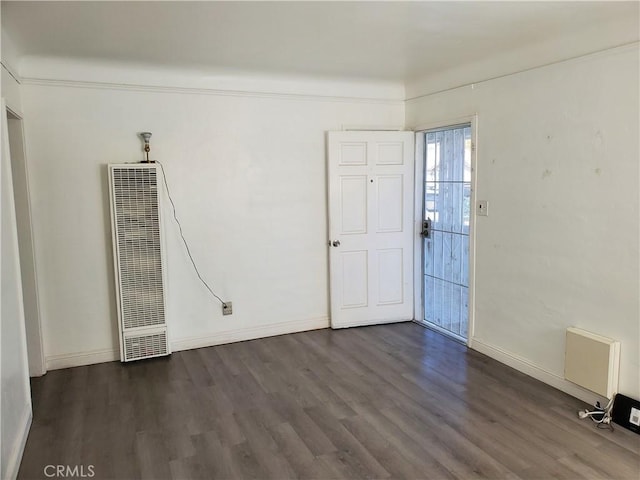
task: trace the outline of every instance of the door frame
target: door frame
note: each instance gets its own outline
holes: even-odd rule
[[[415,166],[414,245],[414,320],[424,326],[424,277],[423,240],[421,234],[424,211],[424,173],[425,154],[424,133],[428,130],[438,129],[457,125],[471,123],[471,198],[469,234],[469,263],[468,316],[467,346],[471,345],[475,330],[475,280],[476,236],[476,199],[477,187],[478,113],[465,116],[445,119],[418,125],[413,128],[416,140],[415,153]]]
[[[18,260],[20,268],[23,302],[29,302],[31,307],[27,316],[26,304],[24,318],[28,357],[29,377],[43,376],[47,372],[43,341],[39,291],[32,218],[31,195],[28,179],[28,164],[26,152],[25,132],[23,115],[18,111],[5,103],[3,114],[6,119],[7,137],[9,141],[7,148],[9,155],[8,161],[12,171],[12,182],[15,208],[15,198],[18,194],[15,187],[17,181],[24,198],[23,210],[19,214],[16,210],[16,225],[18,236],[20,256]],[[15,162],[19,163],[22,175],[17,176],[13,167]],[[14,156],[10,153],[12,148],[17,149],[18,155]],[[14,128],[18,128],[14,133],[9,130]],[[27,283],[29,288],[25,288],[25,278]],[[12,127],[11,122],[15,122]]]

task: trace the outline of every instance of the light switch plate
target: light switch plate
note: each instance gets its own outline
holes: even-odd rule
[[[477,203],[477,208],[476,212],[478,216],[488,216],[488,201],[486,200],[479,200]]]

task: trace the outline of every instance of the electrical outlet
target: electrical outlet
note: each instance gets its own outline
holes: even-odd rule
[[[222,305],[222,311],[223,315],[231,315],[232,313],[232,302],[224,302]]]

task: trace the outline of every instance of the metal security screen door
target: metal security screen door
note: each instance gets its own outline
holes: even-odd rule
[[[464,124],[425,132],[425,180],[423,244],[424,278],[424,323],[455,338],[466,341],[468,328],[469,279],[469,231],[471,211],[471,124]]]

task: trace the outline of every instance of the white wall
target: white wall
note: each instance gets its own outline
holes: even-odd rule
[[[1,74],[2,96],[5,100],[7,107],[11,109],[11,110],[20,114],[22,110],[22,103],[21,98],[20,85],[12,76],[6,68],[3,66],[0,68]]]
[[[421,126],[478,113],[477,199],[489,200],[489,216],[477,218],[475,335],[471,346],[562,388],[569,388],[563,381],[565,327],[577,326],[621,341],[620,393],[640,398],[639,225],[639,64],[638,45],[626,47],[407,101],[406,116],[408,126]]]
[[[16,476],[31,420],[31,405],[24,319],[16,221],[11,178],[11,165],[9,156],[7,123],[5,104],[3,100],[0,115],[0,131],[1,135],[0,202],[0,328],[1,335],[0,356],[1,400],[0,398],[1,424],[1,467],[0,477],[10,479]],[[4,98],[5,88],[10,80],[2,78],[2,93]]]
[[[142,71],[136,86],[108,85],[84,82],[24,80],[23,95],[33,217],[45,351],[50,369],[116,358],[117,334],[106,171],[107,163],[140,161],[143,153],[136,132],[151,130],[152,158],[163,162],[184,231],[200,270],[221,297],[233,302],[234,315],[222,317],[220,305],[212,299],[194,275],[165,202],[168,267],[168,315],[173,348],[188,348],[227,341],[328,326],[325,131],[342,129],[343,125],[403,126],[405,105],[400,101],[311,96],[306,83],[299,95],[253,93],[184,88],[146,88],[138,84],[146,78]],[[341,92],[335,85],[329,85],[332,96]],[[363,83],[363,90],[370,96],[372,87]],[[102,70],[104,83],[110,75]]]
[[[402,87],[287,79],[209,79],[196,74],[161,72],[151,69],[38,59],[24,60],[24,108],[30,166],[33,218],[46,354],[50,369],[117,358],[117,337],[105,164],[140,160],[143,154],[135,132],[152,130],[152,157],[164,163],[185,232],[203,274],[224,299],[234,301],[234,315],[227,318],[194,277],[171,218],[167,215],[168,309],[174,348],[186,348],[328,325],[324,132],[348,126],[404,125],[415,126],[478,114],[478,197],[490,201],[490,216],[477,219],[476,320],[472,346],[561,388],[568,388],[563,379],[564,328],[573,324],[622,341],[621,393],[639,397],[638,224],[638,59],[635,45],[408,101],[405,106],[397,100]]]

